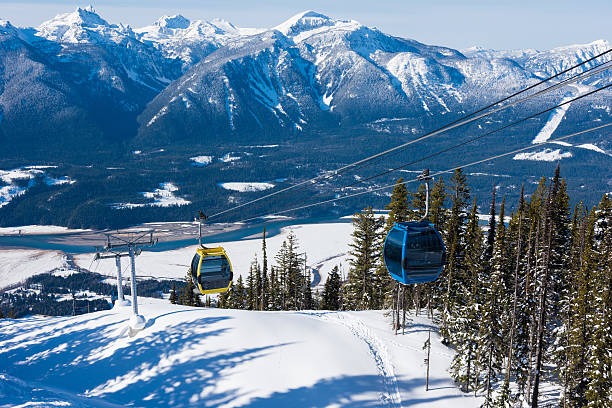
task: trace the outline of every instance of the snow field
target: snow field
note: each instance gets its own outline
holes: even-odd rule
[[[226,182],[222,183],[219,183],[219,186],[224,189],[233,191],[244,192],[254,192],[267,190],[275,187],[275,185],[271,183],[267,182]]]
[[[573,156],[571,152],[561,152],[561,148],[555,150],[547,148],[542,151],[536,152],[525,152],[516,154],[513,158],[513,160],[519,160],[542,161],[551,162],[560,160],[565,158],[569,158]]]
[[[193,161],[192,165],[197,166],[203,167],[213,162],[213,156],[203,155],[199,156],[191,157],[190,160]]]
[[[0,376],[8,382],[0,388],[3,405],[12,406],[27,403],[35,393],[41,406],[64,405],[103,407],[134,405],[144,407],[172,406],[259,407],[371,407],[477,407],[482,399],[461,393],[454,385],[447,372],[453,352],[441,344],[437,335],[432,334],[430,391],[425,391],[424,341],[431,323],[423,317],[414,318],[404,335],[394,335],[382,311],[347,312],[266,312],[197,308],[173,305],[161,300],[143,298],[138,306],[147,320],[145,329],[130,337],[126,326],[132,309],[120,308],[73,317],[35,317],[0,321]],[[19,388],[20,392],[2,392],[9,387]]]
[[[88,229],[70,229],[66,227],[62,226],[46,225],[25,225],[27,226],[7,227],[0,227],[0,235],[10,235],[29,234],[51,234],[70,233],[92,231]]]
[[[19,168],[8,170],[0,170],[0,182],[7,185],[0,186],[0,207],[6,205],[14,198],[26,193],[29,188],[33,187],[36,183],[35,178],[39,176],[44,176],[44,183],[50,186],[69,184],[74,184],[75,181],[66,176],[55,178],[46,175],[44,169],[53,168],[57,166],[24,166]],[[20,186],[15,183],[20,180],[29,180],[27,186]]]
[[[297,238],[299,245],[298,252],[307,252],[307,265],[319,270],[320,276],[320,285],[324,284],[328,274],[334,266],[341,263],[346,274],[348,270],[348,258],[349,244],[353,227],[351,223],[322,223],[314,224],[295,225],[283,228],[280,234],[266,239],[268,260],[269,265],[274,264],[274,258],[289,234],[293,232]],[[136,258],[136,275],[183,279],[198,245],[194,245],[176,250],[159,252],[143,251],[141,255]],[[237,241],[214,243],[205,242],[206,247],[223,246],[228,254],[234,272],[235,280],[241,275],[246,279],[251,264],[256,254],[260,264],[262,263],[261,234],[248,239]],[[97,261],[92,264],[93,254],[80,254],[74,256],[75,262],[83,268],[87,268],[91,265],[90,269],[105,275],[116,276],[116,268],[114,259],[106,259]],[[127,270],[122,274],[125,278],[129,273],[128,262],[122,260],[123,268]]]
[[[0,289],[16,284],[23,281],[29,277],[38,274],[48,272],[54,269],[63,267],[66,262],[66,258],[63,253],[56,251],[32,250],[0,250]]]
[[[181,206],[189,204],[191,202],[174,194],[178,191],[178,187],[174,184],[170,182],[160,183],[159,187],[152,192],[145,192],[141,193],[145,198],[153,200],[151,203],[118,203],[113,205],[113,209],[127,209],[150,206],[155,207],[160,207]]]

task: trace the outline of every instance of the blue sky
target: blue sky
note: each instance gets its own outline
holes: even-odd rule
[[[222,18],[239,26],[250,27],[271,27],[280,23],[298,12],[311,9],[336,18],[351,18],[369,26],[375,26],[387,33],[418,40],[425,43],[460,48],[476,45],[496,49],[525,48],[547,49],[557,46],[589,42],[599,39],[612,40],[612,0],[577,1],[561,0],[464,0],[395,1],[377,0],[314,0],[306,1],[284,0],[224,0],[220,1],[204,0],[86,0],[82,1],[64,0],[32,0],[10,1],[0,0],[0,19],[6,19],[19,26],[35,26],[59,13],[71,11],[77,6],[92,4],[101,15],[110,22],[120,22],[137,27],[149,24],[161,15],[179,13],[190,19],[205,19]]]

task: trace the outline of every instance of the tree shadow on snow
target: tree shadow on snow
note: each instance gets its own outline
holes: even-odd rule
[[[207,340],[225,333],[230,329],[210,327],[231,317],[226,317],[203,317],[166,326],[159,332],[145,330],[132,339],[127,339],[124,330],[126,319],[95,327],[80,321],[65,325],[57,321],[39,324],[40,333],[33,336],[28,336],[28,343],[21,344],[0,333],[0,365],[4,371],[18,378],[73,392],[100,398],[112,403],[137,406],[169,406],[178,407],[198,405],[218,405],[228,402],[240,395],[240,383],[219,392],[215,391],[215,386],[226,370],[234,368],[250,360],[265,356],[274,349],[286,345],[280,344],[230,351],[207,348]],[[14,348],[9,350],[3,346],[9,345]]]
[[[310,387],[301,387],[282,392],[274,393],[267,397],[255,398],[244,405],[253,408],[300,407],[325,407],[330,406],[348,408],[364,408],[394,406],[382,392],[385,388],[380,376],[370,375],[361,375],[359,376],[345,376],[321,380]],[[433,395],[427,398],[415,398],[402,400],[402,406],[408,406],[421,403],[431,403],[434,407],[436,402],[446,399],[463,397],[458,395]],[[404,395],[409,394],[415,389],[424,387],[424,379],[406,380],[398,380],[397,385]],[[433,382],[442,382],[445,380],[434,380]]]

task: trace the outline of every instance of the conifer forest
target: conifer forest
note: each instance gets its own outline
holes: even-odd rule
[[[456,351],[451,368],[451,375],[464,392],[484,396],[484,407],[548,406],[577,407],[610,407],[612,398],[612,201],[607,194],[591,209],[581,202],[573,204],[566,190],[566,184],[558,166],[552,178],[542,178],[537,186],[522,186],[519,202],[511,203],[496,195],[495,185],[491,189],[492,203],[489,209],[479,210],[465,174],[459,168],[449,179],[437,178],[431,188],[428,219],[440,232],[446,246],[446,265],[437,282],[404,286],[390,279],[382,259],[383,240],[393,223],[420,219],[425,211],[425,188],[422,184],[415,193],[410,193],[400,178],[391,195],[387,217],[377,216],[370,206],[352,216],[354,227],[350,268],[344,277],[336,266],[327,278],[322,293],[311,293],[311,278],[296,237],[290,234],[275,259],[268,259],[264,232],[260,257],[255,257],[246,281],[239,277],[219,299],[217,307],[253,310],[350,310],[385,309],[389,320],[389,328],[397,333],[409,324],[411,315],[426,314],[438,324],[443,341]],[[171,294],[170,302],[196,306],[206,304],[193,294],[192,283],[188,273],[186,289]],[[556,401],[542,401],[542,386],[552,384],[560,390]]]

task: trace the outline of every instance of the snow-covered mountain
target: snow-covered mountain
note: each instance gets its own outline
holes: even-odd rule
[[[554,75],[575,65],[583,61],[587,60],[608,50],[612,47],[609,41],[603,40],[598,40],[587,44],[573,45],[560,47],[549,50],[539,51],[534,49],[514,50],[490,50],[477,47],[461,50],[463,54],[469,57],[489,60],[494,59],[509,59],[517,62],[523,67],[537,77],[544,78]],[[612,56],[608,54],[593,62],[585,65],[588,68],[611,60]],[[585,81],[585,83],[590,84],[605,78],[609,81],[610,75],[603,75],[595,76]]]
[[[441,116],[470,110],[600,53],[610,47],[606,41],[599,41],[583,46],[564,47],[544,52],[531,50],[508,52],[473,50],[465,54],[448,48],[426,45],[415,41],[391,36],[352,20],[336,20],[308,10],[269,30],[252,35],[228,36],[224,32],[215,37],[226,45],[202,60],[157,96],[140,117],[140,135],[149,140],[156,134],[162,133],[169,141],[187,138],[200,142],[210,137],[249,136],[302,132],[355,126],[378,129],[393,121],[392,131],[416,133]],[[606,76],[602,74],[591,79],[585,84],[592,84]],[[177,118],[183,119],[178,127]]]
[[[242,28],[218,19],[191,21],[181,15],[165,16],[141,29],[109,22],[90,7],[59,15],[35,28],[18,28],[5,21],[0,22],[0,91],[0,160],[9,160],[3,168],[15,168],[42,160],[86,164],[112,159],[108,167],[127,168],[134,160],[149,157],[131,152],[165,152],[176,155],[153,166],[155,181],[150,171],[141,174],[148,183],[126,176],[123,187],[130,193],[96,180],[86,193],[93,191],[99,206],[106,209],[110,203],[130,203],[144,191],[153,191],[162,183],[174,180],[185,158],[238,153],[243,145],[304,145],[265,160],[271,153],[252,155],[243,152],[239,162],[205,166],[210,177],[200,179],[190,163],[176,186],[193,206],[218,206],[242,200],[221,187],[227,182],[264,182],[286,177],[288,168],[300,179],[307,165],[309,176],[332,169],[447,124],[465,114],[611,48],[610,42],[604,40],[541,51],[531,49],[503,51],[474,48],[461,51],[393,36],[350,19],[335,19],[313,11],[305,11],[269,29]],[[481,159],[484,152],[507,150],[608,122],[612,117],[612,91],[606,90],[530,120],[468,146],[464,152],[452,151],[444,160],[452,163]],[[601,194],[610,191],[612,140],[607,129],[580,137],[569,145],[515,157],[504,172],[520,164],[520,176],[543,173],[540,163],[558,158],[571,165],[570,190]],[[611,83],[610,70],[581,81],[430,141],[425,148],[432,152],[506,124]],[[285,159],[300,157],[308,144],[319,147],[309,151],[308,163],[290,163]],[[593,173],[601,174],[597,187],[584,187]],[[244,179],[247,167],[267,175]],[[325,144],[340,148],[351,145],[350,151],[325,151]],[[202,182],[216,193],[204,198]],[[589,65],[611,60],[610,54]],[[111,183],[115,176],[97,174]],[[12,205],[5,205],[2,212],[11,211]],[[269,160],[279,166],[273,171]],[[497,171],[476,173],[501,174]],[[519,178],[511,184],[516,189]]]
[[[214,19],[210,21],[197,20],[191,21],[181,15],[163,16],[150,26],[143,27],[135,30],[143,42],[152,44],[163,52],[167,58],[177,58],[182,61],[185,70],[212,52],[222,47],[229,41],[238,37],[250,35],[265,30],[239,28],[222,19]]]
[[[418,133],[445,115],[454,116],[602,52],[611,46],[607,41],[540,51],[533,50],[497,51],[474,48],[463,52],[391,36],[353,20],[334,19],[312,11],[303,12],[270,29],[244,29],[219,19],[191,21],[180,15],[164,16],[149,26],[136,29],[120,24],[109,23],[90,6],[57,16],[35,28],[19,29],[6,22],[1,23],[2,41],[14,43],[2,49],[0,59],[22,47],[28,58],[48,75],[57,75],[62,85],[53,88],[75,89],[76,96],[65,96],[72,109],[83,109],[101,122],[97,129],[112,138],[128,139],[138,134],[143,141],[186,139],[203,142],[212,137],[235,138],[284,134],[355,127],[383,132]],[[32,116],[21,108],[22,118],[5,117],[0,129],[10,139]],[[14,98],[4,100],[0,105],[3,113],[18,109]],[[605,73],[587,80],[587,85],[610,80]],[[11,91],[10,79],[4,78],[1,98]],[[19,82],[28,77],[31,72],[18,70],[14,74]],[[104,119],[110,114],[119,117],[109,129]],[[56,103],[42,93],[40,103]],[[19,106],[34,98],[29,95]],[[50,108],[52,118],[57,109]]]

